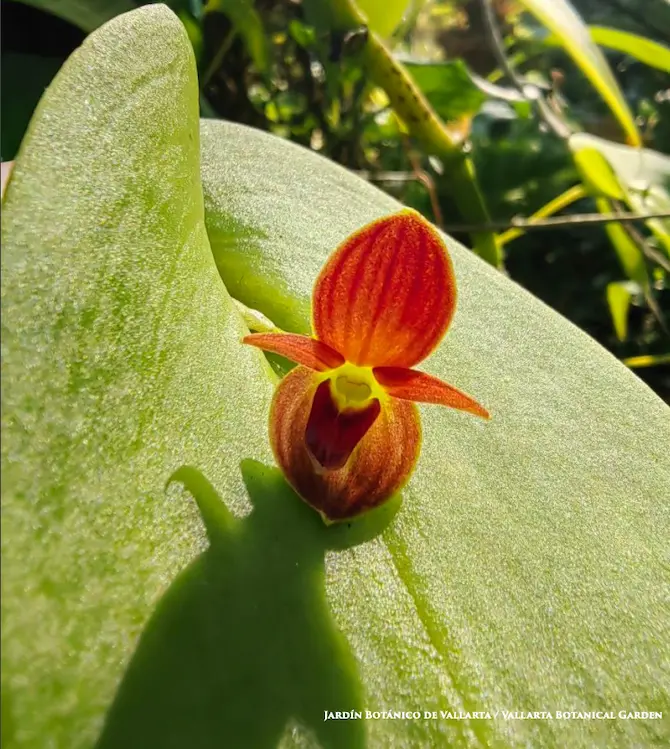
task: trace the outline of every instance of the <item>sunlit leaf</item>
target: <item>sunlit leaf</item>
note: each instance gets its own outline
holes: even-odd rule
[[[670,354],[662,354],[658,355],[647,355],[631,357],[623,360],[624,364],[632,369],[653,367],[666,365],[670,364]]]
[[[565,49],[588,78],[621,124],[631,145],[638,146],[642,144],[633,116],[604,56],[590,36],[589,29],[570,3],[565,0],[520,0],[520,3],[551,31],[556,35]]]
[[[574,156],[575,162],[582,175],[584,182],[593,194],[617,200],[622,200],[626,197],[624,191],[614,170],[605,157],[595,148],[576,148]]]
[[[622,186],[616,173],[608,161],[599,150],[590,146],[579,147],[580,141],[571,141],[575,162],[581,174],[586,188],[595,199],[599,211],[604,214],[612,214],[614,210],[613,200],[620,201],[626,199],[626,191]],[[608,223],[605,229],[616,252],[623,270],[627,277],[641,285],[645,289],[649,288],[649,279],[643,252],[623,226],[619,223]],[[615,329],[619,330],[615,319]]]
[[[165,495],[164,484],[171,473],[186,462],[198,466],[228,499],[228,507],[241,514],[248,506],[238,462],[247,457],[270,458],[264,429],[272,386],[262,362],[238,342],[245,330],[217,275],[205,233],[199,172],[198,97],[193,52],[180,21],[163,7],[154,6],[120,17],[93,34],[65,65],[41,102],[19,154],[2,205],[2,342],[3,346],[2,429],[2,651],[3,747],[92,747],[144,625],[169,583],[207,544],[196,509],[183,497]]]
[[[620,222],[607,223],[605,229],[616,252],[621,266],[627,278],[633,280],[645,290],[649,288],[649,278],[644,255],[642,250]],[[600,213],[606,215],[614,213],[614,205],[606,198],[596,198],[595,202]]]
[[[590,26],[589,31],[594,41],[600,45],[626,54],[650,66],[670,73],[670,48],[645,37],[620,30],[606,27]]]
[[[389,37],[400,23],[411,0],[355,0],[355,3],[362,12],[370,29],[384,38]]]
[[[626,340],[628,333],[628,314],[633,295],[640,290],[638,286],[629,282],[614,282],[607,285],[606,293],[607,301],[616,334],[620,341]]]
[[[474,115],[478,110],[487,97],[473,82],[465,64],[461,61],[441,63],[424,63],[403,57],[398,57],[435,110],[445,121],[454,120],[467,115]]]
[[[665,445],[670,441],[669,409],[643,383],[586,335],[450,239],[460,296],[453,328],[425,368],[472,394],[493,412],[490,424],[444,409],[423,407],[423,454],[401,502],[387,505],[382,516],[327,530],[318,516],[297,499],[271,464],[265,429],[273,378],[261,353],[238,343],[244,327],[216,272],[205,234],[198,169],[197,86],[192,52],[181,23],[163,8],[152,7],[117,19],[94,34],[64,67],[37,110],[4,198],[2,230],[3,418],[3,642],[3,748],[134,749],[177,747],[383,747],[664,745],[670,736],[664,721],[425,719],[323,721],[328,709],[469,711],[635,705],[664,710],[667,569],[662,564],[669,530],[663,499],[670,491]],[[398,203],[340,167],[294,145],[248,128],[206,120],[201,125],[206,221],[217,267],[237,299],[287,330],[309,330],[310,289],[328,253],[362,223],[399,209]],[[164,484],[174,474],[199,504]]]
[[[670,439],[669,409],[591,340],[450,240],[461,295],[454,326],[425,369],[470,392],[492,411],[493,419],[484,425],[431,408],[422,408],[424,450],[396,521],[383,533],[383,544],[375,542],[332,561],[328,574],[330,605],[357,658],[368,704],[388,708],[405,699],[428,710],[506,704],[585,705],[598,701],[661,705],[653,690],[666,679],[657,658],[664,649],[658,587],[641,585],[652,574],[668,580],[658,560],[669,525],[657,498],[670,492],[670,474],[661,444]],[[287,330],[308,332],[311,287],[327,254],[349,233],[375,217],[398,209],[398,204],[344,170],[293,145],[232,125],[207,121],[202,126],[204,190],[208,231],[219,269],[234,294]],[[650,744],[667,735],[660,722],[603,721],[459,721],[444,723],[421,720],[403,724],[380,721],[366,723],[369,746],[465,746],[471,729],[484,745],[518,744],[590,747],[598,743]],[[393,627],[388,628],[389,589],[393,589]],[[286,181],[286,164],[301,178]]]
[[[648,213],[670,212],[670,157],[652,150],[627,147],[595,136],[579,133],[570,137],[570,146],[576,154],[585,151],[592,154],[593,150],[597,150],[604,158],[614,172],[630,209],[641,215]],[[670,219],[649,219],[646,224],[670,257]],[[600,173],[603,179],[608,170],[602,167]],[[613,184],[609,181],[609,189],[614,190]],[[608,195],[607,190],[602,190],[603,194]],[[592,158],[591,163],[595,164],[596,160]]]

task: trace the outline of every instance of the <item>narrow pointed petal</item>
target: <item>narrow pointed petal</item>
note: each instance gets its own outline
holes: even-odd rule
[[[486,419],[490,418],[489,412],[472,398],[459,390],[437,378],[419,371],[396,367],[378,367],[373,369],[373,373],[379,384],[383,386],[387,393],[396,398],[406,400],[442,405],[468,412]]]
[[[309,337],[296,334],[272,333],[249,334],[243,338],[243,343],[255,346],[263,350],[279,354],[290,360],[316,371],[324,371],[338,367],[344,363],[344,358],[336,351],[326,344],[322,342]]]
[[[305,432],[305,439],[309,451],[321,467],[331,470],[343,467],[360,441],[372,425],[380,412],[380,403],[375,399],[365,408],[340,412],[332,396],[330,390],[330,382],[326,380],[317,387]]]
[[[316,282],[313,301],[313,323],[316,336],[341,353],[349,361],[360,366],[395,366],[410,367],[422,360],[435,348],[448,328],[455,308],[456,294],[455,278],[447,249],[437,231],[415,211],[407,209],[369,224],[349,237],[330,258]]]
[[[315,396],[320,383],[318,375],[303,367],[297,367],[282,380],[276,391],[270,415],[270,440],[277,462],[291,485],[304,500],[331,520],[341,520],[358,515],[383,503],[402,487],[414,468],[420,449],[420,426],[416,408],[411,402],[389,399],[382,407],[377,417],[353,450],[349,458],[342,467],[330,470],[321,468],[311,455],[305,439],[307,427]]]

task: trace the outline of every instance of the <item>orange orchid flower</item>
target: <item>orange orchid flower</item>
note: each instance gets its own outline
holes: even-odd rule
[[[490,414],[471,397],[430,375],[411,368],[435,350],[452,320],[456,299],[456,283],[448,251],[436,230],[414,210],[408,209],[373,222],[351,235],[331,256],[316,281],[313,294],[313,337],[286,333],[259,333],[246,336],[243,342],[283,356],[299,364],[279,383],[270,412],[270,439],[277,462],[295,491],[328,521],[346,520],[381,504],[405,484],[413,469],[420,451],[421,431],[418,413],[413,401],[449,406],[488,419]]]

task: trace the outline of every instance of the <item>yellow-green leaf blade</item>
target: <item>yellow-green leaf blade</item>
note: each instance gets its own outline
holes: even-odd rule
[[[606,296],[608,305],[617,337],[621,341],[625,341],[628,334],[628,315],[633,296],[639,287],[633,284],[633,289],[630,282],[613,282],[608,284],[606,291]]]
[[[601,195],[609,198],[620,199],[622,194],[630,209],[640,215],[666,212],[670,214],[670,157],[650,149],[634,148],[615,143],[592,135],[578,133],[570,136],[570,147],[577,156],[577,163],[585,174],[586,182]],[[670,218],[665,218],[647,219],[646,224],[670,258]],[[594,155],[595,150],[600,154],[600,160]],[[594,178],[600,181],[599,188],[594,182]]]
[[[355,3],[362,12],[370,29],[384,38],[389,37],[400,23],[409,4],[409,0],[355,0]]]
[[[626,54],[650,66],[670,73],[670,48],[664,45],[639,35],[613,28],[597,26],[590,26],[589,30],[592,38],[597,44]]]
[[[169,583],[207,544],[197,510],[186,497],[163,489],[170,474],[186,462],[200,467],[238,513],[248,508],[238,462],[245,457],[270,458],[264,429],[272,386],[258,357],[238,343],[244,329],[216,273],[204,228],[199,168],[198,97],[194,56],[182,25],[164,6],[153,6],[119,17],[92,34],[62,69],[40,103],[20,151],[2,203],[2,340],[3,344],[2,433],[2,677],[4,749],[93,746],[144,625]]]
[[[628,142],[635,146],[641,145],[641,139],[632,114],[620,89],[603,55],[591,37],[588,28],[571,4],[564,0],[520,0],[522,5],[552,32],[556,35],[562,45],[589,79],[619,121],[627,135]]]

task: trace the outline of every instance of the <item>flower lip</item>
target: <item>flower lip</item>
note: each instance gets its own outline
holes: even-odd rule
[[[341,408],[339,403],[333,396],[332,379],[321,381],[316,389],[305,431],[305,443],[311,455],[323,469],[334,470],[342,468],[348,461],[353,452],[378,417],[381,409],[379,400],[368,397],[363,401],[359,399],[355,400],[356,406]],[[369,389],[363,382],[358,388]]]
[[[354,517],[383,503],[405,484],[417,460],[421,441],[421,430],[416,408],[412,402],[389,399],[343,465],[325,470],[314,458],[305,438],[312,405],[319,386],[322,394],[329,395],[327,382],[321,374],[299,365],[283,379],[277,388],[270,415],[270,440],[275,457],[288,481],[303,499],[330,521],[340,521]]]

